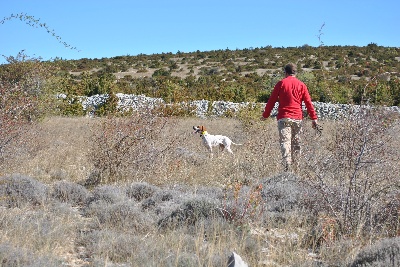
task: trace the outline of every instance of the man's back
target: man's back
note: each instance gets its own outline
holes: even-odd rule
[[[267,104],[264,113],[263,117],[269,117],[270,114],[275,104],[275,102],[279,101],[279,103],[277,119],[288,118],[298,120],[303,120],[302,103],[304,101],[311,119],[316,119],[317,117],[311,101],[311,99],[307,88],[305,84],[294,76],[289,75],[283,79],[275,85]]]
[[[289,76],[277,83],[274,90],[277,90],[278,94],[279,107],[278,110],[278,119],[285,118],[298,119],[302,119],[302,100],[307,101],[307,97],[311,103],[307,88],[304,83],[299,80],[293,76]]]

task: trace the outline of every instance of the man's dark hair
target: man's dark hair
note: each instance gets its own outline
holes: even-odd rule
[[[285,73],[290,74],[296,74],[297,70],[297,68],[295,64],[291,63],[290,63],[286,65],[284,69],[285,71]]]

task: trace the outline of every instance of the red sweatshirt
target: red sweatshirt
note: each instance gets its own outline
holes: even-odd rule
[[[310,96],[306,85],[294,76],[288,76],[276,84],[266,105],[264,111],[262,115],[264,118],[268,118],[276,102],[279,101],[277,120],[284,118],[288,118],[292,119],[303,120],[302,103],[304,101],[307,111],[309,115],[312,120],[316,120],[317,116],[311,101],[311,97]]]

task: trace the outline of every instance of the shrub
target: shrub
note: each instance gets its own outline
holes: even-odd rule
[[[174,197],[172,192],[168,190],[157,190],[154,195],[154,199],[158,201],[169,201],[173,199]]]
[[[147,210],[151,208],[154,208],[156,205],[155,199],[154,201],[152,198],[148,198],[146,199],[142,202],[141,206],[143,210]]]
[[[163,131],[166,121],[165,119],[154,116],[150,113],[141,113],[137,112],[128,117],[120,118],[114,116],[105,118],[97,126],[93,128],[91,141],[92,145],[88,156],[94,167],[96,175],[95,180],[93,184],[100,183],[114,182],[129,179],[140,171],[153,170],[155,162],[161,158],[163,151],[169,144],[164,143],[164,147],[153,147],[152,140],[157,139],[159,134]]]
[[[303,151],[304,160],[302,164],[307,178],[305,182],[318,191],[318,199],[312,209],[316,213],[322,213],[335,220],[340,234],[346,235],[376,234],[380,231],[388,231],[394,235],[396,230],[392,226],[383,230],[381,226],[385,224],[382,220],[392,220],[393,216],[387,216],[387,210],[380,208],[385,200],[388,193],[398,190],[398,168],[396,150],[392,145],[392,138],[395,138],[390,129],[396,125],[396,118],[392,113],[376,108],[366,106],[354,111],[346,117],[335,123],[335,129],[331,129],[332,138],[324,143],[324,148],[310,136],[304,139],[314,140]],[[374,221],[377,217],[381,218],[378,226]],[[319,155],[315,146],[320,146]]]
[[[219,217],[223,214],[219,210],[215,202],[211,202],[211,201],[203,197],[196,198],[190,199],[184,202],[178,209],[174,210],[171,214],[166,217],[159,220],[158,225],[161,229],[170,228],[174,228],[185,225],[194,225],[200,221],[206,219],[210,219],[215,217]]]
[[[93,189],[91,197],[87,199],[87,203],[90,205],[91,203],[96,202],[107,204],[113,204],[126,200],[126,196],[122,188],[112,185],[101,185]]]
[[[69,203],[73,205],[76,205],[84,203],[89,196],[90,195],[86,188],[78,184],[71,182],[65,181],[61,181],[54,184],[52,189],[51,196],[59,201]]]
[[[242,181],[235,181],[227,185],[225,189],[224,196],[222,213],[224,218],[228,221],[232,222],[239,226],[248,224],[254,220],[260,221],[258,220],[263,218],[262,217],[264,210],[264,202],[262,198],[262,184],[249,185],[249,181],[246,180]]]
[[[350,266],[353,267],[379,267],[400,266],[400,237],[396,237],[394,238],[384,239],[378,242],[373,245],[366,248],[359,252],[355,260]]]
[[[41,115],[39,101],[40,97],[44,94],[43,89],[46,79],[52,74],[52,70],[45,64],[40,62],[40,59],[27,57],[22,51],[15,57],[10,57],[6,58],[9,64],[0,65],[0,163],[4,159],[7,147],[12,147],[13,143],[17,138],[22,136],[27,130],[26,126]]]
[[[85,209],[85,216],[95,219],[95,221],[99,223],[99,228],[116,229],[129,229],[131,232],[142,233],[152,228],[153,222],[151,217],[142,212],[141,209],[132,202],[128,201],[129,202],[121,202],[113,204],[96,203],[92,204],[89,208]]]
[[[65,97],[59,98],[57,99],[54,112],[63,116],[84,116],[85,114],[85,110],[83,110],[82,103],[78,96],[70,95],[66,95]]]
[[[100,106],[94,111],[96,116],[106,116],[115,114],[118,110],[117,108],[119,99],[115,94],[111,93],[110,93],[108,98],[106,102]]]
[[[262,184],[262,195],[266,205],[266,209],[271,212],[276,212],[280,213],[289,212],[295,210],[300,210],[304,207],[304,197],[310,194],[312,190],[302,183],[299,178],[294,175],[290,173],[282,173],[275,176],[265,179]]]
[[[215,200],[220,200],[221,202],[224,198],[224,193],[223,189],[215,186],[198,186],[195,191],[194,194],[206,197],[207,198]]]
[[[0,205],[8,207],[21,207],[27,205],[40,205],[44,204],[48,196],[47,187],[43,184],[33,178],[17,174],[12,175],[0,177]]]
[[[376,211],[380,212],[375,212],[375,216],[372,223],[378,231],[383,232],[387,232],[391,236],[398,236],[400,232],[400,198],[399,189],[394,188],[393,192],[388,192],[376,206]]]
[[[145,182],[140,182],[142,183],[134,183],[129,186],[126,190],[126,193],[129,198],[132,198],[138,201],[141,201],[154,195],[158,188],[149,184]]]
[[[167,77],[171,76],[171,72],[167,70],[160,68],[162,69],[159,69],[155,70],[152,76],[152,77],[167,76]]]

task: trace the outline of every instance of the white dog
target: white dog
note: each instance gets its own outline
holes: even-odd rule
[[[203,126],[193,126],[194,131],[193,134],[200,133],[200,137],[202,137],[202,140],[204,145],[212,155],[212,147],[219,146],[223,152],[225,148],[229,153],[233,154],[233,153],[230,147],[232,144],[235,145],[241,145],[243,144],[238,144],[233,142],[229,137],[221,135],[214,135],[208,134],[205,127]]]

